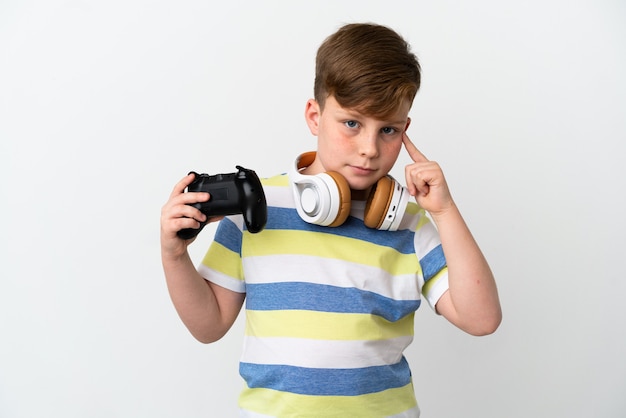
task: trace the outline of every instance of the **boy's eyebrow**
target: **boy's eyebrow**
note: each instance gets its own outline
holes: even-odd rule
[[[354,117],[356,118],[365,116],[363,114],[355,110],[351,110],[344,108],[340,108],[337,113],[341,116],[344,117]]]
[[[398,120],[394,122],[395,121],[388,121],[385,123],[388,123],[392,125],[403,125],[407,123],[407,119],[403,119],[405,120]]]
[[[403,125],[407,123],[407,120],[401,120],[393,121],[391,120],[377,119],[384,124],[391,125]]]
[[[363,117],[367,117],[369,116],[365,115],[358,111],[354,110],[350,110],[343,108],[339,110],[342,117],[352,117],[356,118]],[[379,119],[375,117],[371,117],[383,123],[391,125],[402,125],[406,123],[406,120],[400,120],[394,121],[382,119]]]

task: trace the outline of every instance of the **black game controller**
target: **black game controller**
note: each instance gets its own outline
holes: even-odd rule
[[[253,170],[246,169],[237,165],[238,173],[220,174],[214,175],[191,173],[195,174],[195,179],[187,188],[187,192],[208,192],[211,196],[207,202],[199,202],[191,205],[199,210],[208,217],[243,214],[247,230],[252,233],[257,233],[264,229],[267,219],[267,205],[264,192],[259,178]],[[188,228],[178,231],[178,237],[185,239],[191,239],[198,235],[207,222],[203,222],[198,229]]]

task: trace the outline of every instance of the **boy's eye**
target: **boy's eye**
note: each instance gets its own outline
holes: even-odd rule
[[[349,128],[356,128],[358,126],[358,122],[357,122],[353,120],[349,120],[343,123]]]
[[[392,134],[396,132],[396,129],[392,127],[386,127],[381,129],[382,133],[387,134]]]

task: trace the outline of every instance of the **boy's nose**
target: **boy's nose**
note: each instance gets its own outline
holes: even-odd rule
[[[377,132],[364,132],[364,130],[361,134],[358,142],[360,155],[366,156],[370,158],[377,156],[378,152],[377,143]]]

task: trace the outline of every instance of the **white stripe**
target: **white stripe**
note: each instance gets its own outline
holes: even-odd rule
[[[306,340],[305,344],[300,338],[266,337],[262,338],[246,336],[241,361],[258,364],[276,364],[314,368],[356,368],[396,364],[401,360],[403,351],[411,342],[413,338],[409,336],[404,336],[391,339],[366,341],[356,340],[345,341],[329,340]]]
[[[388,418],[419,418],[420,414],[420,410],[418,406],[415,407],[409,410],[403,412],[399,414],[387,417]]]
[[[435,227],[431,222],[427,224],[423,225],[420,229],[415,232],[414,239],[414,245],[416,256],[420,259],[422,258],[435,248],[441,244],[441,242]]]
[[[208,267],[203,264],[200,264],[197,269],[201,276],[206,280],[216,284],[220,286],[238,293],[245,293],[245,283],[242,281],[231,277]]]
[[[239,417],[242,418],[277,418],[275,417],[263,414],[260,414],[252,411],[241,409],[239,411]]]
[[[230,215],[226,217],[233,222],[241,232],[244,228],[244,219],[242,214],[237,214],[233,215]]]
[[[347,288],[356,288],[376,293],[397,300],[418,300],[420,296],[417,278],[414,274],[399,275],[394,276],[379,268],[355,263],[350,263],[343,260],[337,260],[297,254],[298,255],[287,255],[248,257],[244,258],[244,271],[251,271],[255,273],[246,278],[247,283],[256,284],[286,282],[301,282],[336,286]],[[323,265],[323,271],[319,270]]]
[[[267,205],[282,208],[288,208],[295,209],[294,198],[290,187],[276,186],[264,186],[266,193],[267,201]]]

